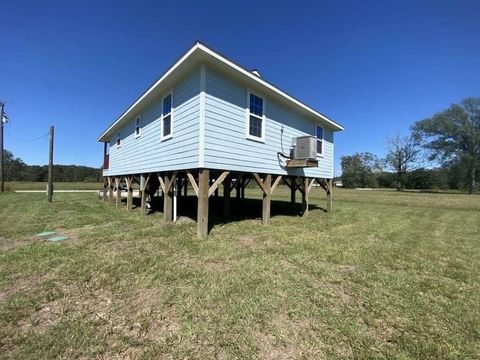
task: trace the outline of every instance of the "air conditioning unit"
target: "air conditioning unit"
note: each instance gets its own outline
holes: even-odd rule
[[[297,137],[292,139],[293,151],[293,159],[300,160],[316,160],[317,156],[316,147],[316,138],[313,136],[303,136]]]

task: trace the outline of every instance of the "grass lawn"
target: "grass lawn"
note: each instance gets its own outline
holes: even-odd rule
[[[44,194],[2,194],[0,200],[0,357],[20,359],[43,358],[266,358],[480,358],[480,195],[397,193],[393,191],[335,190],[334,215],[323,212],[326,204],[324,190],[313,189],[310,214],[302,219],[288,203],[289,195],[283,188],[278,188],[274,197],[271,225],[260,225],[261,204],[259,192],[247,188],[248,202],[235,206],[237,215],[228,223],[215,214],[221,204],[213,198],[210,209],[213,226],[209,238],[200,240],[195,237],[196,225],[184,219],[175,225],[163,226],[161,212],[142,217],[136,209],[131,213],[98,201],[96,194],[57,193],[52,204],[46,203]],[[55,230],[69,239],[60,243],[40,240],[33,235],[43,230]],[[179,207],[195,212],[192,198]]]
[[[103,184],[94,182],[54,182],[54,190],[99,190],[103,188]],[[46,190],[47,182],[38,182],[18,181],[13,182],[6,182],[5,187],[7,191],[24,190]]]

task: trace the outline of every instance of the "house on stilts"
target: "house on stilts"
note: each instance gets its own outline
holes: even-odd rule
[[[127,208],[132,209],[132,183],[140,183],[141,211],[146,213],[148,186],[153,183],[160,187],[163,197],[165,222],[173,222],[177,188],[185,189],[189,182],[198,199],[197,218],[197,235],[201,237],[208,235],[209,197],[223,187],[225,211],[229,208],[231,192],[235,189],[240,197],[250,179],[256,181],[263,194],[262,223],[268,224],[270,216],[270,198],[280,181],[290,188],[293,203],[297,191],[301,194],[304,213],[308,213],[308,195],[315,182],[326,190],[328,211],[332,211],[332,195],[334,132],[343,130],[342,126],[266,81],[255,71],[248,70],[201,43],[197,42],[113,123],[99,136],[98,141],[104,143],[104,192],[113,203],[115,187],[118,206],[121,200],[120,182],[126,181],[127,195]]]

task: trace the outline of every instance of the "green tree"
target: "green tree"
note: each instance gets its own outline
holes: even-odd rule
[[[413,136],[403,137],[397,135],[387,140],[388,149],[386,157],[384,160],[387,166],[391,168],[396,173],[396,187],[397,191],[402,190],[405,175],[409,172],[417,161],[420,149],[416,140]]]
[[[412,128],[413,134],[423,140],[423,146],[430,151],[430,160],[436,160],[446,165],[454,163],[459,163],[464,166],[468,175],[469,192],[472,193],[476,190],[476,185],[480,163],[480,98],[468,98],[463,100],[460,104],[453,104],[447,109],[434,115],[433,117],[422,120],[415,123]]]
[[[349,188],[354,188],[359,187],[363,188],[368,187],[378,187],[375,174],[381,169],[380,162],[376,156],[368,152],[363,153],[358,153],[348,156],[341,156],[342,178],[343,186]]]
[[[6,181],[10,181],[21,180],[24,168],[27,166],[20,158],[15,158],[13,154],[9,150],[4,149],[4,175]]]
[[[13,154],[8,150],[4,150],[5,172],[4,171],[6,181],[29,181],[42,182],[47,181],[48,167],[45,165],[27,165],[19,158],[15,158]],[[54,181],[72,182],[73,181],[102,181],[103,177],[101,169],[84,166],[70,165],[54,165]]]

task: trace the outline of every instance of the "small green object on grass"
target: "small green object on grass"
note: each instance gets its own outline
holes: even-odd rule
[[[47,240],[54,241],[62,241],[67,239],[67,237],[65,236],[54,236],[56,237],[52,237]]]
[[[40,237],[45,237],[56,234],[56,232],[54,231],[47,231],[39,233],[35,236]]]

